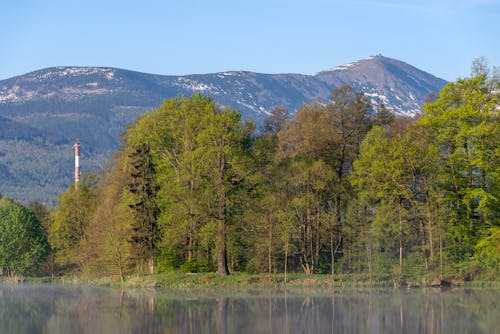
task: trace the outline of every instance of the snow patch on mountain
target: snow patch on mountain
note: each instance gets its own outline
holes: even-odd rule
[[[113,80],[115,76],[115,69],[110,68],[92,67],[65,67],[61,66],[53,69],[43,70],[38,71],[31,73],[27,75],[26,80],[31,81],[39,81],[57,78],[66,77],[75,77],[86,76],[99,75],[109,80]]]
[[[217,87],[210,83],[209,84],[201,82],[185,77],[179,77],[177,80],[176,84],[184,89],[189,90],[195,92],[209,92],[214,94],[218,94],[219,93],[217,89]]]
[[[390,101],[389,100],[386,95],[375,92],[371,93],[365,92],[364,95],[368,96],[370,99],[371,103],[376,104],[377,104],[381,101],[385,104],[386,104]]]
[[[354,62],[349,63],[337,66],[324,71],[318,72],[317,74],[326,72],[337,71],[342,71],[351,69],[357,66],[361,63],[375,58],[379,56],[371,56],[366,58],[358,60]]]

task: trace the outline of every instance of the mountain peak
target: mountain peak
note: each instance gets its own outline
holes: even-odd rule
[[[359,91],[370,97],[371,101],[376,104],[381,102],[392,109],[397,113],[412,116],[419,112],[422,102],[429,93],[439,91],[440,88],[446,84],[446,81],[414,67],[402,61],[384,56],[380,54],[339,66],[318,73],[314,76],[325,82],[332,87],[336,87],[347,84]]]
[[[316,75],[327,72],[341,71],[350,69],[354,67],[360,66],[363,63],[376,59],[385,58],[380,54],[375,56],[371,56],[352,62],[341,65],[336,66],[332,68],[318,72]]]

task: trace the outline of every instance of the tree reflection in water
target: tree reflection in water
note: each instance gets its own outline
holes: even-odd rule
[[[0,333],[222,333],[388,333],[441,333],[448,332],[493,333],[499,330],[498,290],[445,290],[437,289],[387,290],[307,292],[243,292],[233,295],[223,292],[200,292],[181,295],[166,291],[124,290],[78,286],[38,285],[0,286]]]

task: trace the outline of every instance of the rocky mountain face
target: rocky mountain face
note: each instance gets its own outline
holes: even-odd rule
[[[236,71],[197,75],[175,76],[162,76],[112,68],[90,67],[59,67],[40,70],[20,76],[0,81],[0,193],[25,202],[34,199],[50,202],[72,182],[72,145],[75,140],[79,140],[82,146],[81,159],[83,172],[92,171],[102,167],[106,160],[119,145],[121,131],[139,115],[160,105],[164,99],[178,95],[189,96],[196,92],[210,96],[221,105],[235,108],[242,112],[244,118],[253,119],[258,125],[270,110],[281,104],[293,113],[304,104],[315,100],[326,101],[331,91],[340,85],[347,84],[366,94],[376,103],[382,102],[398,114],[413,115],[418,112],[423,101],[429,93],[439,91],[446,82],[401,61],[381,56],[374,56],[312,75],[292,74],[265,74],[241,71]]]

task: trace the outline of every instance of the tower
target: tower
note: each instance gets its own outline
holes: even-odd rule
[[[80,179],[80,172],[79,155],[80,145],[78,141],[76,141],[74,145],[75,159],[75,165],[74,176],[75,188],[77,188],[78,183]]]

